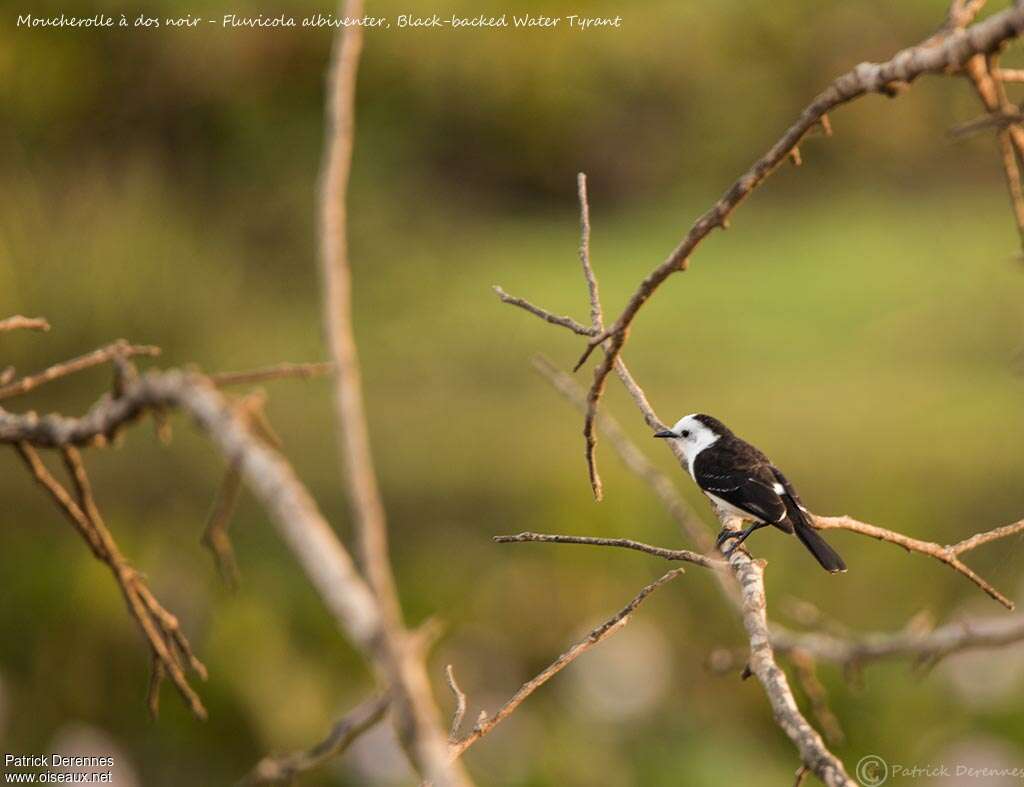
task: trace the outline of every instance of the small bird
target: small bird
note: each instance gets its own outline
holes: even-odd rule
[[[728,556],[754,531],[767,525],[773,525],[787,534],[795,534],[823,568],[832,573],[847,571],[842,559],[812,527],[810,513],[802,504],[795,490],[783,474],[760,450],[738,437],[719,420],[704,414],[691,414],[682,418],[670,429],[657,432],[653,437],[674,440],[684,455],[690,475],[713,504],[726,513],[753,524],[739,532],[723,529],[715,544],[719,547],[731,537],[736,541],[724,554]]]

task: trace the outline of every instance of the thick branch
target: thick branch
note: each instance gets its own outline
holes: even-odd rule
[[[754,560],[742,549],[735,549],[729,559],[729,564],[740,583],[742,595],[742,614],[750,645],[749,668],[762,685],[771,705],[776,722],[798,749],[803,763],[824,783],[830,787],[853,787],[857,784],[847,774],[841,761],[830,752],[819,734],[813,729],[800,712],[785,674],[775,661],[767,624],[765,594],[763,578],[763,564]]]

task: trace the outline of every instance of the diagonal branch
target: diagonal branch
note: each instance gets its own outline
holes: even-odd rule
[[[535,677],[528,681],[491,717],[483,714],[469,734],[451,745],[450,749],[452,760],[461,756],[470,746],[489,733],[499,724],[509,716],[534,692],[584,653],[626,625],[630,616],[650,594],[682,573],[683,569],[673,569],[643,588],[630,602],[611,618],[595,628],[584,638],[575,644]]]
[[[159,684],[165,676],[169,677],[196,718],[205,719],[207,715],[205,707],[185,676],[182,659],[202,678],[206,679],[206,668],[195,656],[175,617],[165,610],[152,594],[141,575],[127,563],[101,517],[78,451],[72,446],[65,446],[62,451],[66,466],[76,489],[77,502],[46,468],[35,449],[28,442],[17,442],[15,448],[35,480],[42,486],[88,544],[94,555],[108,566],[124,596],[129,610],[145,636],[152,654],[153,664],[153,681],[149,692],[151,713],[157,713]]]
[[[308,750],[287,755],[264,757],[245,778],[239,781],[239,787],[248,787],[267,784],[292,784],[297,777],[320,766],[343,753],[359,736],[381,721],[386,715],[392,699],[385,694],[365,701],[336,722],[324,739]]]
[[[814,516],[814,526],[819,529],[838,529],[850,531],[899,545],[904,549],[933,557],[969,579],[991,597],[1010,610],[1014,609],[1014,603],[960,560],[960,555],[971,550],[980,545],[1024,531],[1024,520],[972,536],[952,546],[944,546],[936,543],[913,538],[897,532],[859,521],[848,516],[834,517]]]
[[[607,438],[626,466],[636,475],[648,483],[666,509],[690,540],[703,552],[710,552],[714,545],[707,526],[702,522],[678,491],[674,483],[655,465],[647,457],[628,436],[617,420],[610,414],[603,412],[597,416],[597,427]],[[582,411],[587,408],[586,393],[572,376],[560,370],[544,356],[538,355],[531,360],[534,368],[568,401]]]
[[[159,348],[146,345],[133,345],[122,339],[106,346],[76,358],[56,364],[36,374],[24,377],[16,381],[0,387],[0,399],[6,399],[26,393],[50,381],[120,358],[125,359],[135,356],[157,356],[160,352]]]
[[[605,356],[596,367],[588,395],[589,408],[596,410],[605,389],[606,381],[626,341],[630,327],[640,309],[664,281],[674,273],[685,270],[691,255],[702,241],[716,228],[725,228],[732,213],[789,155],[805,135],[833,109],[864,95],[875,92],[893,96],[921,75],[948,72],[961,68],[972,56],[993,53],[1024,30],[1024,6],[1016,5],[968,28],[955,31],[937,41],[933,38],[918,46],[900,51],[890,60],[880,63],[862,63],[836,79],[810,103],[776,143],[730,186],[720,199],[697,220],[669,256],[643,279],[612,326],[591,338],[575,368],[579,370],[596,347],[605,345]],[[585,418],[584,435],[588,445],[592,438],[593,417]]]

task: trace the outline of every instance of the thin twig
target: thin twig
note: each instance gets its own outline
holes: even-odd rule
[[[991,597],[1010,610],[1014,609],[1014,603],[960,560],[960,555],[980,545],[1024,531],[1024,520],[970,537],[953,546],[944,546],[937,543],[913,538],[897,532],[859,521],[849,516],[831,517],[814,516],[814,526],[819,529],[839,529],[854,532],[880,540],[896,544],[907,550],[930,556],[943,563],[966,577]]]
[[[577,334],[587,336],[593,335],[595,331],[579,323],[571,317],[556,315],[541,308],[524,299],[507,294],[499,285],[494,285],[492,288],[502,302],[518,307],[552,324],[567,328]]]
[[[658,588],[674,579],[682,573],[682,569],[673,569],[645,587],[624,607],[614,616],[595,628],[584,638],[575,644],[535,677],[528,681],[492,716],[481,715],[473,730],[465,737],[450,746],[450,753],[453,760],[459,757],[478,740],[491,732],[494,728],[515,711],[523,701],[582,654],[613,634],[628,622],[629,617],[644,600]]]
[[[604,538],[528,532],[512,535],[499,535],[492,538],[495,543],[523,543],[534,542],[587,545],[625,548],[645,553],[671,561],[683,561],[713,569],[724,569],[726,565],[724,560],[716,559],[685,549],[669,549],[655,546],[625,538]]]
[[[283,363],[257,369],[233,372],[221,372],[208,375],[212,383],[218,387],[250,384],[288,378],[295,378],[306,379],[331,374],[334,369],[334,364],[327,362],[316,362],[312,363]]]
[[[300,775],[321,766],[329,760],[340,755],[362,734],[378,723],[385,717],[391,702],[391,697],[386,694],[365,701],[335,723],[328,735],[320,742],[308,750],[287,755],[265,757],[237,784],[244,786],[271,784],[290,784]]]
[[[988,114],[988,119],[995,119],[998,123],[997,139],[1009,194],[1022,246],[1024,248],[1024,190],[1021,185],[1020,160],[1024,155],[1024,127],[1020,122],[1020,113],[1017,107],[1009,102],[999,82],[991,76],[993,66],[983,53],[968,59],[964,65],[964,72],[972,84]]]
[[[36,374],[24,377],[12,383],[0,387],[0,400],[23,394],[51,381],[107,362],[117,357],[126,358],[137,356],[155,356],[160,354],[160,348],[146,345],[133,345],[122,339],[111,344],[76,358],[56,364]]]
[[[32,318],[19,315],[16,315],[0,320],[0,333],[23,329],[27,329],[39,331],[49,331],[51,326],[45,318],[39,317]]]
[[[590,236],[591,232],[587,180],[585,173],[580,172],[577,176],[577,190],[580,209],[580,230],[581,234],[579,254],[584,275],[588,290],[592,329],[595,333],[603,330],[603,311],[600,298],[598,281],[593,269],[590,256]]]
[[[598,428],[605,435],[628,469],[649,484],[665,508],[681,528],[686,536],[693,541],[702,552],[710,552],[714,545],[709,529],[700,519],[679,492],[675,484],[639,449],[612,415],[603,412],[598,415]],[[572,376],[560,370],[544,356],[536,355],[532,360],[533,367],[567,400],[581,411],[586,408],[586,392]]]
[[[220,486],[201,539],[201,544],[210,550],[217,568],[228,587],[233,590],[239,588],[240,574],[228,531],[232,517],[236,507],[241,487],[241,477],[237,460],[229,464]]]
[[[74,446],[66,446],[62,453],[78,497],[77,503],[46,468],[34,448],[26,442],[16,444],[16,449],[35,480],[43,487],[89,545],[94,555],[108,566],[120,588],[130,611],[147,639],[155,663],[161,665],[154,668],[147,701],[153,714],[158,706],[158,687],[163,677],[168,676],[196,718],[205,719],[207,714],[202,702],[189,683],[174,647],[187,658],[191,667],[205,680],[207,670],[192,652],[187,640],[178,628],[176,619],[160,606],[142,578],[125,560],[100,516],[81,458]]]
[[[445,671],[446,682],[456,702],[456,706],[453,715],[448,739],[450,744],[456,743],[466,711],[467,703],[467,698],[465,694],[458,685],[454,674],[453,665],[447,664]]]

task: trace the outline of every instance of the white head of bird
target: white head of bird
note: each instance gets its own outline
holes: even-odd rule
[[[694,460],[700,452],[717,442],[728,430],[723,424],[710,416],[696,413],[682,417],[669,429],[658,432],[653,436],[671,440],[680,448],[686,460],[691,474]]]

